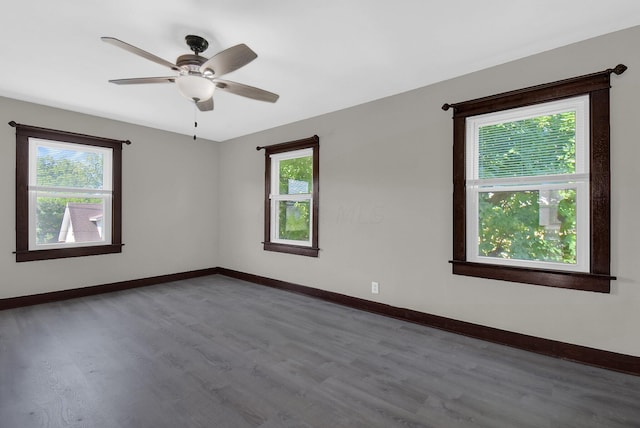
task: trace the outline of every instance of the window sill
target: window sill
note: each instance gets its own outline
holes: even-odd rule
[[[604,293],[610,293],[610,281],[617,279],[613,276],[600,274],[559,271],[528,268],[497,265],[478,263],[456,260],[451,260],[453,274],[483,278],[500,280],[537,285]]]
[[[312,257],[318,257],[319,248],[306,247],[302,246],[283,244],[274,243],[270,242],[263,242],[264,250],[278,252],[287,253],[305,256]]]
[[[21,251],[16,251],[16,262],[22,262],[53,259],[77,257],[103,254],[122,253],[122,244],[111,244],[109,245],[105,245],[82,247],[49,249],[45,250]]]

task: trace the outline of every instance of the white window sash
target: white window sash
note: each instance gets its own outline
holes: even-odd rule
[[[102,195],[112,195],[114,191],[108,190],[86,188],[46,186],[28,186],[28,190],[42,193],[46,193],[50,194],[54,197],[76,197],[79,195],[90,195],[86,197],[98,197]]]
[[[38,147],[44,147],[63,150],[68,150],[99,154],[103,156],[103,187],[99,190],[112,191],[113,186],[112,173],[112,162],[113,150],[109,148],[86,145],[78,143],[70,143],[34,138],[29,138],[29,187],[37,186],[37,151]]]
[[[276,160],[278,161],[282,160],[286,160],[303,157],[312,156],[313,154],[313,148],[306,148],[302,149],[273,154],[269,155],[272,160]]]
[[[479,156],[478,134],[481,127],[537,117],[544,115],[551,115],[574,110],[576,114],[576,161],[575,174],[589,173],[588,143],[589,139],[589,95],[584,95],[567,99],[530,106],[512,109],[500,112],[483,114],[466,118],[466,152],[465,156],[466,162],[466,180],[474,180],[479,178],[479,165],[476,161]]]
[[[314,218],[313,217],[313,199],[310,194],[305,194],[301,195],[272,195],[270,206],[271,211],[270,220],[271,242],[276,243],[311,247],[313,240],[313,230],[312,226]],[[305,241],[299,240],[288,240],[279,238],[279,217],[278,206],[280,201],[303,202],[309,202],[309,239]]]
[[[589,186],[588,182],[572,183],[564,184],[521,186],[508,188],[503,186],[499,187],[467,188],[467,215],[466,219],[467,235],[467,261],[474,262],[505,265],[584,272],[589,272],[589,239],[590,233],[589,214]],[[479,194],[495,191],[526,191],[557,190],[560,189],[574,189],[576,193],[576,264],[554,262],[525,260],[519,259],[507,259],[496,257],[481,256],[478,251],[479,243]]]
[[[304,193],[306,194],[278,194],[270,195],[270,199],[272,200],[279,201],[296,201],[309,200],[312,198],[312,194],[308,193]]]
[[[468,188],[478,187],[479,188],[489,187],[502,188],[511,187],[516,188],[521,185],[535,185],[544,186],[557,184],[576,183],[589,181],[589,174],[560,174],[556,175],[536,176],[516,177],[512,177],[485,179],[470,179],[465,182]]]
[[[313,199],[311,193],[297,194],[279,194],[280,169],[279,163],[284,160],[313,156],[313,149],[311,148],[297,150],[284,152],[270,155],[271,167],[271,194],[269,195],[270,201],[270,239],[273,243],[311,247],[313,240]],[[309,203],[309,239],[305,241],[297,240],[289,240],[279,238],[279,220],[278,203],[282,201],[300,202],[301,201]]]
[[[88,195],[84,196],[80,194],[67,195],[61,196],[56,195],[52,196],[46,193],[31,191],[29,193],[29,206],[34,208],[29,210],[29,250],[56,249],[74,247],[79,247],[103,245],[111,243],[112,231],[112,194],[107,194],[98,196],[94,195]],[[103,207],[102,239],[94,241],[89,241],[70,243],[56,243],[38,244],[36,233],[36,209],[38,197],[85,197],[95,199],[102,199]]]

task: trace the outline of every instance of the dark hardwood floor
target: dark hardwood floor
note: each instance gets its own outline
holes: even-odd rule
[[[161,285],[29,307],[0,311],[0,427],[5,428],[55,427],[232,427],[445,427],[640,427],[640,377],[594,368],[436,330],[233,279],[216,275]]]

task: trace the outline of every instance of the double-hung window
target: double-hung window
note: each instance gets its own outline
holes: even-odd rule
[[[265,193],[265,234],[264,249],[269,250],[317,257],[318,253],[318,148],[318,136],[306,139],[265,147],[266,156]]]
[[[588,122],[589,100],[587,95],[579,97],[467,118],[466,157],[467,261],[585,272],[589,272],[589,203]]]
[[[623,73],[627,67],[620,65],[615,68],[596,73],[454,104],[445,104],[442,109],[454,108],[453,145],[453,273],[463,275],[556,287],[605,292],[610,288],[610,241],[610,158],[609,101],[610,75]]]
[[[121,142],[112,140],[16,124],[17,131],[16,206],[16,261],[26,261],[121,252],[121,195]]]

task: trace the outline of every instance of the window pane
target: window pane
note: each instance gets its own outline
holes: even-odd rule
[[[554,262],[576,264],[576,189],[561,189],[559,190],[535,190],[495,192],[479,192],[479,243],[478,252],[479,256],[521,260]]]
[[[479,141],[478,154],[479,169],[478,174],[480,179],[546,175],[574,173],[576,160],[576,114],[573,110],[567,112],[484,126],[479,127]]]
[[[294,240],[301,241],[309,241],[310,237],[310,201],[278,201],[279,228],[278,239]]]
[[[312,156],[306,156],[297,158],[282,160],[279,163],[279,194],[307,194],[312,192]]]
[[[39,145],[37,148],[36,185],[41,186],[56,186],[98,189],[104,189],[103,176],[104,155],[96,152],[64,148],[46,147]]]
[[[36,200],[36,245],[59,243],[82,242],[99,242],[104,240],[103,227],[104,202],[102,198],[76,198],[46,197],[38,196]]]

